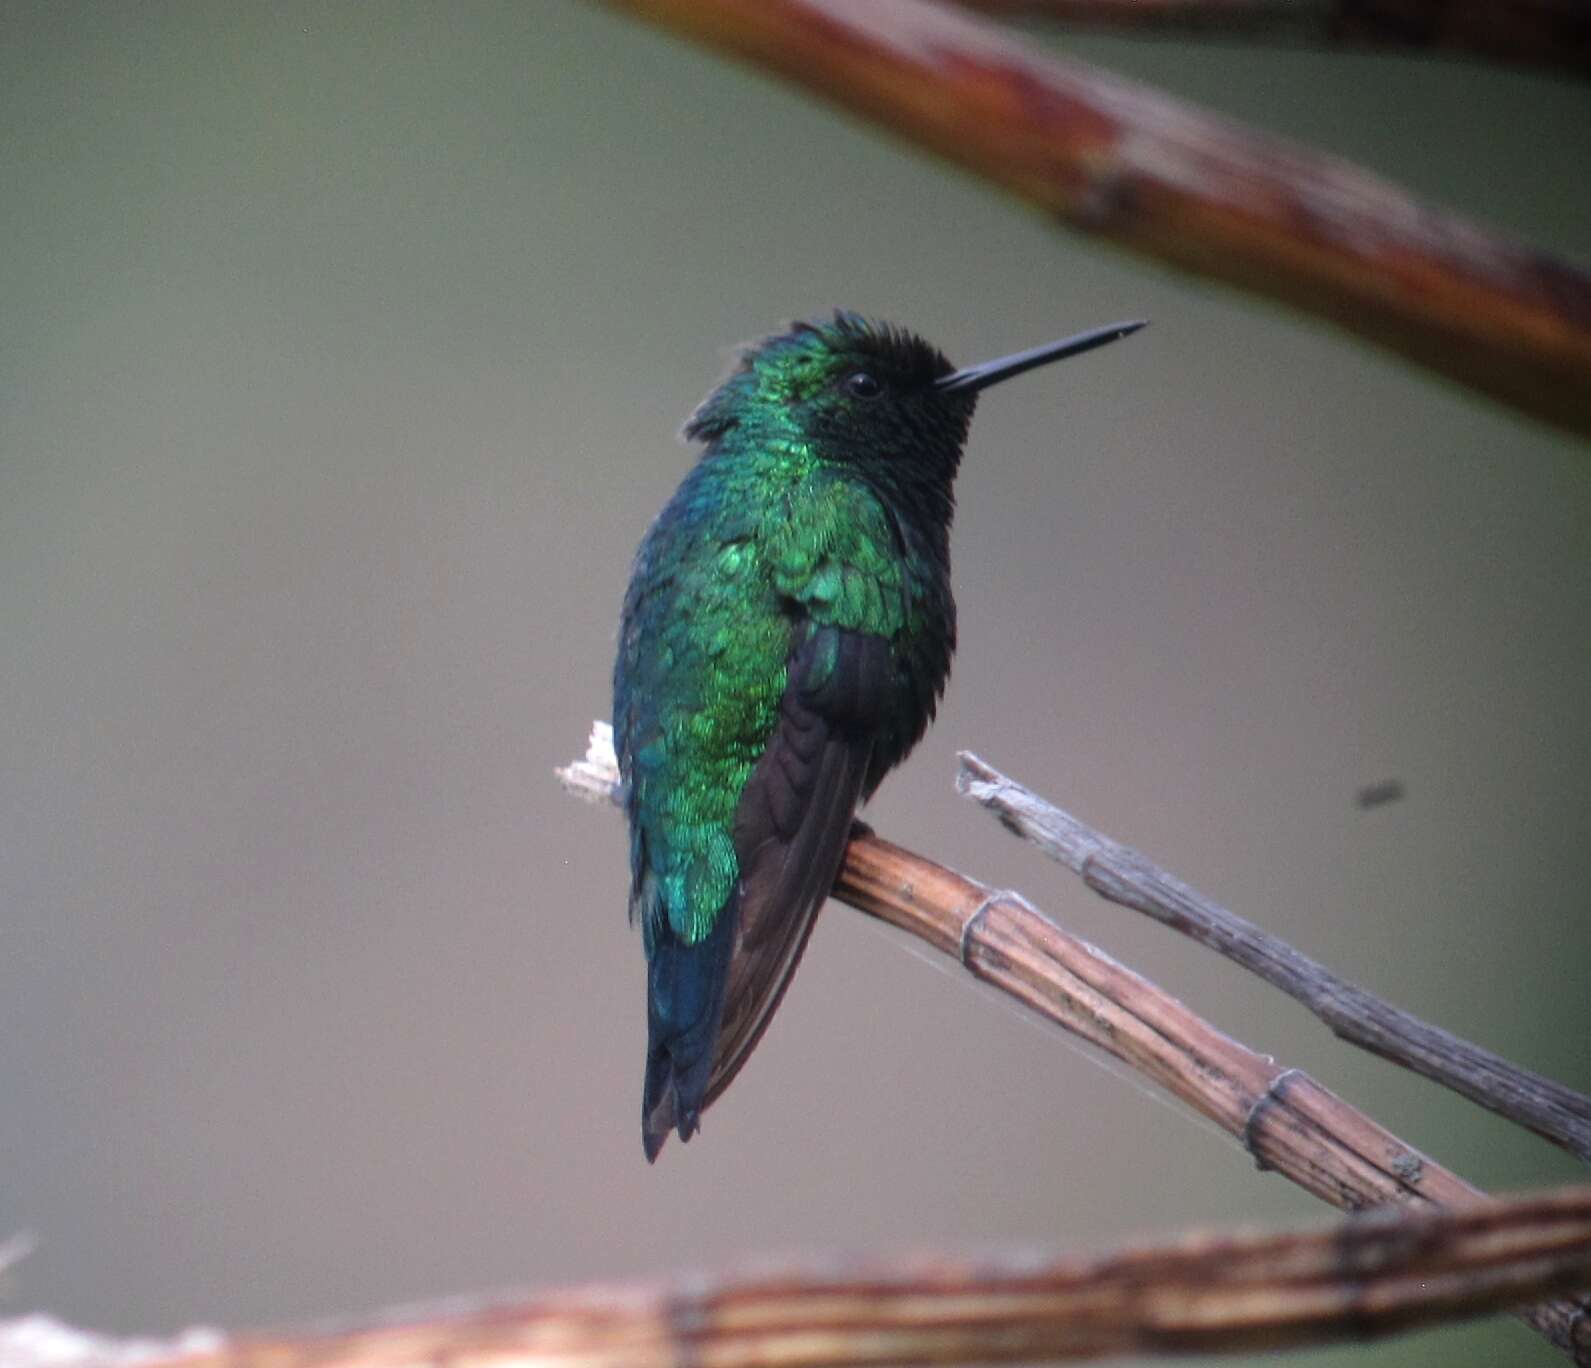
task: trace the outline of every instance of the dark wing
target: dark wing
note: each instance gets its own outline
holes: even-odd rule
[[[747,785],[735,814],[734,841],[742,872],[718,1039],[703,1105],[708,1105],[727,1087],[755,1047],[779,1003],[801,957],[819,909],[836,878],[869,768],[874,734],[889,702],[896,670],[889,642],[883,637],[829,626],[813,627],[792,660],[776,732]]]
[[[736,810],[733,838],[742,873],[734,893],[706,941],[688,947],[666,932],[653,947],[649,973],[649,1049],[643,1101],[643,1137],[648,1158],[655,1158],[671,1129],[689,1140],[703,1111],[729,1085],[762,1036],[798,964],[818,912],[838,871],[869,767],[874,735],[895,678],[895,663],[886,638],[837,628],[813,626],[791,661],[775,732],[748,781]]]

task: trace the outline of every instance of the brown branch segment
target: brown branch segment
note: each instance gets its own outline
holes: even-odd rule
[[[753,1274],[571,1290],[517,1301],[476,1302],[329,1333],[236,1339],[195,1355],[142,1361],[147,1368],[509,1368],[528,1363],[653,1366],[709,1362],[717,1367],[1077,1360],[1131,1353],[1229,1353],[1367,1339],[1492,1311],[1591,1283],[1591,1187],[1578,1187],[1444,1212],[1377,1212],[1320,1233],[1200,1235],[1093,1259],[1045,1256],[928,1258],[872,1263],[811,1263]]]
[[[1003,826],[1082,877],[1087,886],[1109,901],[1143,913],[1236,962],[1305,1005],[1343,1039],[1411,1069],[1544,1136],[1583,1159],[1591,1161],[1591,1098],[1422,1020],[1338,976],[1283,941],[1199,894],[1131,849],[1098,832],[969,753],[962,752],[957,789],[995,814]]]
[[[1414,1149],[1298,1069],[1289,1069],[1233,1040],[1159,988],[1082,939],[1063,931],[1017,893],[997,890],[867,832],[858,832],[849,845],[833,896],[912,935],[959,961],[972,973],[1151,1079],[1237,1138],[1262,1169],[1273,1169],[1326,1202],[1349,1211],[1374,1206],[1461,1207],[1483,1198],[1478,1189]],[[597,723],[586,759],[558,772],[568,789],[585,798],[611,803],[618,787],[609,726]],[[1554,1343],[1591,1364],[1591,1328],[1582,1305],[1567,1300],[1530,1307],[1520,1317]]]
[[[1124,31],[1270,39],[1317,44],[1338,44],[1473,56],[1510,63],[1545,67],[1582,75],[1591,70],[1591,4],[1586,0],[1353,0],[957,0],[964,6],[1003,16],[1043,17],[1078,25],[1101,26]]]
[[[1591,434],[1591,277],[1569,264],[1482,230],[1346,162],[1263,135],[1076,62],[1035,54],[993,25],[925,0],[897,0],[877,5],[825,0],[609,0],[618,7],[770,69],[1004,187],[1068,225],[1163,262],[1294,305],[1520,409],[1580,433]]]

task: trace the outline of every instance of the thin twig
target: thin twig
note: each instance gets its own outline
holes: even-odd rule
[[[1106,27],[1124,32],[1248,38],[1320,45],[1362,46],[1424,53],[1434,51],[1585,75],[1591,68],[1591,4],[1583,0],[1345,0],[957,0],[967,7],[1005,16],[1042,17],[1072,24]]]
[[[833,0],[608,0],[668,29],[758,63],[1004,187],[1067,225],[1176,266],[1292,304],[1536,416],[1591,435],[1591,277],[1576,266],[1492,234],[1346,162],[1255,132],[1077,62],[1038,55],[1000,28],[961,11],[920,0],[861,5]]]
[[[516,1300],[483,1300],[402,1311],[369,1325],[326,1332],[236,1338],[189,1357],[141,1360],[142,1368],[476,1368],[519,1368],[527,1364],[627,1365],[633,1368],[698,1362],[729,1368],[919,1362],[995,1363],[1013,1360],[1084,1360],[1129,1353],[1229,1353],[1377,1338],[1423,1325],[1451,1322],[1569,1289],[1591,1279],[1591,1186],[1528,1195],[1453,1212],[1381,1212],[1358,1217],[1325,1232],[1207,1234],[1087,1260],[1047,1254],[947,1256],[866,1263],[826,1261],[724,1276],[575,1289]],[[29,1359],[7,1358],[10,1368],[34,1368]]]
[[[1586,1160],[1591,1160],[1591,1098],[1426,1022],[1347,981],[1273,935],[1202,896],[1131,849],[1093,829],[968,752],[961,753],[957,789],[993,813],[1006,828],[1080,876],[1088,887],[1109,901],[1143,913],[1236,962],[1305,1005],[1343,1039],[1404,1066],[1541,1135]]]
[[[1453,1207],[1469,1205],[1483,1194],[1296,1069],[1286,1068],[1226,1036],[1175,999],[1089,943],[1062,930],[1018,894],[990,887],[867,832],[852,836],[833,896],[917,937],[1046,1018],[1099,1047],[1167,1089],[1239,1140],[1262,1169],[1273,1169],[1333,1206],[1352,1210],[1381,1205]],[[1580,1362],[1591,1363],[1591,1334],[1583,1305],[1566,1300],[1529,1307],[1520,1317]],[[586,759],[557,773],[584,798],[617,795],[610,727],[595,723]]]

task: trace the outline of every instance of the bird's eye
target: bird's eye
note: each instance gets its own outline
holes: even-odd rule
[[[883,391],[880,383],[870,372],[858,371],[850,374],[846,380],[846,387],[851,394],[859,398],[870,399],[878,396]]]

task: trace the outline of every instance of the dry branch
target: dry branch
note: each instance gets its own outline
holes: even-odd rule
[[[1379,1205],[1454,1207],[1469,1205],[1484,1195],[1295,1068],[1287,1068],[1233,1040],[1159,988],[1087,942],[1060,929],[1017,893],[992,888],[865,831],[851,839],[833,896],[915,936],[1043,1016],[1116,1057],[1186,1102],[1240,1141],[1261,1168],[1272,1168],[1323,1200],[1348,1211]],[[586,759],[558,772],[569,790],[588,799],[612,802],[618,781],[608,724],[596,723]],[[1583,1305],[1567,1300],[1530,1307],[1521,1317],[1553,1343],[1591,1364],[1591,1334]]]
[[[370,1325],[319,1333],[260,1336],[189,1346],[189,1353],[140,1359],[141,1368],[444,1368],[522,1368],[526,1363],[653,1366],[709,1362],[718,1368],[918,1362],[993,1363],[1014,1360],[1082,1360],[1127,1353],[1229,1353],[1367,1339],[1496,1310],[1591,1282],[1591,1187],[1577,1187],[1474,1206],[1459,1212],[1375,1212],[1318,1233],[1207,1234],[1087,1260],[1040,1254],[917,1258],[884,1262],[810,1263],[719,1277],[567,1290],[516,1300],[480,1300],[396,1313]],[[6,1357],[12,1368],[31,1368],[34,1359]],[[0,1323],[0,1356],[8,1353],[6,1327]],[[52,1331],[57,1350],[71,1332]],[[76,1368],[108,1361],[77,1359]],[[21,1336],[9,1348],[27,1352]]]
[[[1591,276],[1568,263],[1485,231],[1345,162],[1263,135],[1076,62],[1038,55],[995,26],[925,0],[845,5],[836,0],[609,0],[618,7],[770,69],[1004,187],[1068,225],[1172,265],[1294,305],[1518,408],[1582,434],[1591,434]]]
[[[1473,56],[1504,62],[1545,67],[1583,75],[1591,70],[1591,4],[1584,0],[1325,0],[957,0],[965,6],[998,15],[1038,17],[1129,32],[1270,39],[1319,45],[1338,44]]]
[[[969,753],[962,753],[956,788],[995,814],[1006,828],[1080,876],[1088,887],[1109,901],[1143,913],[1231,959],[1304,1004],[1343,1039],[1411,1069],[1548,1138],[1583,1159],[1591,1160],[1591,1098],[1427,1023],[1338,976],[1283,941],[1204,897],[1131,849],[1098,832]]]

